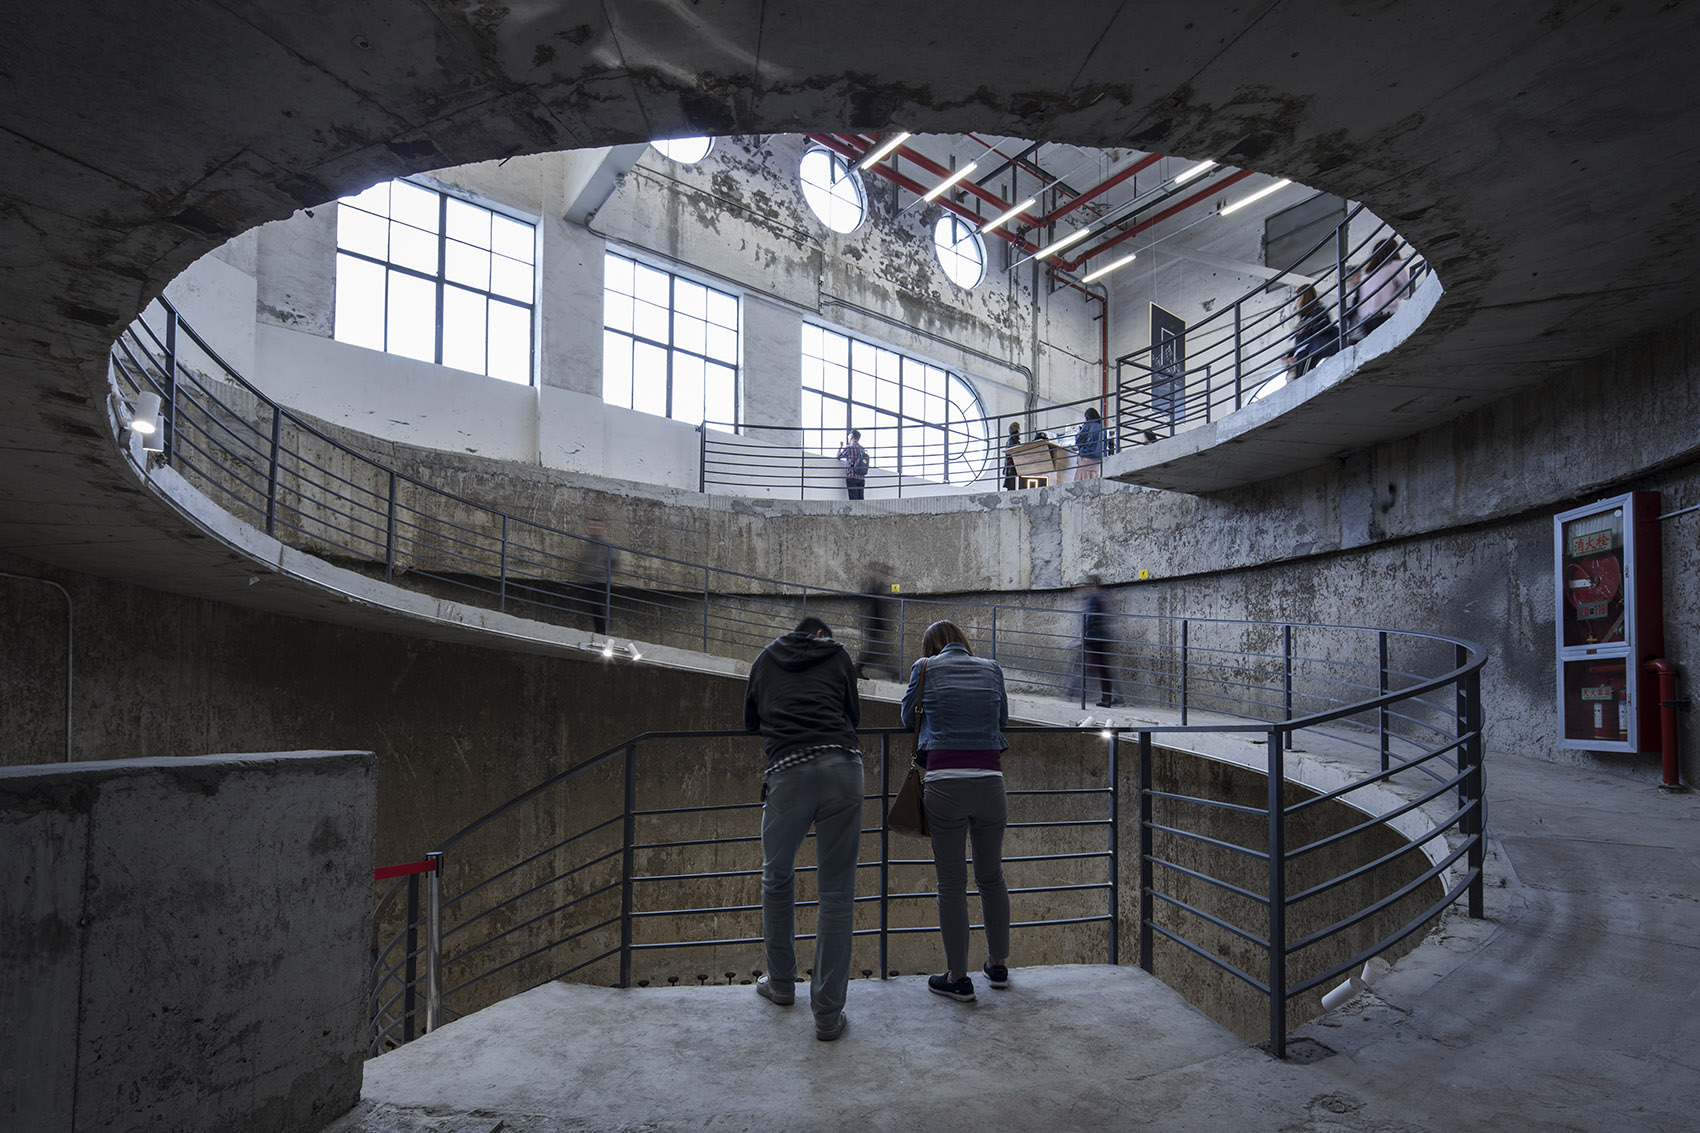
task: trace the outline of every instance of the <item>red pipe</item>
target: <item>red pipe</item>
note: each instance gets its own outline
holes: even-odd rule
[[[1679,741],[1677,686],[1679,670],[1664,658],[1648,660],[1642,666],[1645,671],[1658,673],[1659,678],[1662,766],[1663,777],[1660,788],[1670,790],[1680,790]]]
[[[1115,246],[1137,234],[1189,208],[1253,174],[1254,170],[1241,170],[1190,196],[1180,202],[1121,232],[1115,236],[1079,253],[1076,258],[1063,264],[1068,270],[1075,270],[1087,260]]]
[[[1049,225],[1070,212],[1163,159],[1164,154],[1150,154],[1092,188],[1086,190],[1069,202],[1059,207],[1049,214],[1042,218],[1041,224]]]

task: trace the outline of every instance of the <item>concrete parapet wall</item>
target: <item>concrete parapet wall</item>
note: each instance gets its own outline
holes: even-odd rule
[[[205,756],[0,768],[0,860],[6,863],[0,910],[0,1127],[22,1131],[126,1129],[297,1131],[318,1129],[355,1104],[360,1092],[365,979],[375,821],[376,761],[371,753],[347,751]]]

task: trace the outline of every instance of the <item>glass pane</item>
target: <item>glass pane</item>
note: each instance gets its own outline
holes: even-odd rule
[[[533,264],[495,255],[492,260],[492,268],[490,289],[499,294],[526,304],[532,302],[536,268]]]
[[[923,381],[923,388],[929,394],[940,397],[946,396],[950,377],[949,373],[937,367],[928,366],[924,368]]]
[[[640,337],[647,338],[659,343],[668,342],[669,324],[668,313],[665,307],[639,301],[634,305],[634,332]]]
[[[708,329],[707,342],[707,353],[717,359],[733,364],[738,361],[738,339],[736,330],[719,326],[710,325]]]
[[[802,353],[805,358],[822,358],[821,329],[805,322],[802,327],[801,334]]]
[[[386,181],[370,187],[360,193],[340,198],[341,202],[354,206],[379,216],[388,216],[392,182]]]
[[[420,279],[392,269],[388,273],[388,298],[386,324],[386,348],[388,352],[430,362],[436,361],[436,287],[433,282]]]
[[[706,316],[706,287],[683,279],[677,279],[675,283],[673,304],[676,311],[699,318]]]
[[[705,420],[730,423],[736,421],[736,369],[709,362],[705,367]]]
[[[445,287],[443,299],[443,365],[484,375],[486,367],[486,315],[487,299],[482,295],[456,287]]]
[[[702,160],[709,153],[713,139],[705,137],[688,137],[675,139],[651,141],[651,145],[669,159],[684,164],[693,164]]]
[[[612,332],[604,332],[604,352],[603,399],[608,404],[630,408],[632,400],[632,354],[633,344],[631,338]]]
[[[633,312],[634,300],[627,295],[610,291],[604,294],[604,312],[605,326],[629,333],[633,330]]]
[[[439,204],[440,196],[437,192],[402,181],[392,182],[391,215],[393,219],[434,234],[439,231]]]
[[[823,422],[823,400],[819,394],[809,389],[803,389],[801,396],[801,422],[805,429],[818,430]]]
[[[877,356],[876,371],[877,375],[888,380],[900,381],[903,363],[901,355],[889,350],[879,350]]]
[[[492,248],[498,254],[529,264],[535,264],[536,243],[535,226],[500,214],[490,214],[492,227]]]
[[[686,355],[675,354],[673,362],[673,382],[671,415],[674,419],[691,424],[699,424],[703,421],[704,389],[703,361]]]
[[[874,442],[868,445],[874,463],[888,469],[895,469],[898,461],[898,446],[900,438],[899,419],[893,415],[881,413],[875,415],[874,431],[870,434],[865,433],[864,437],[872,436]]]
[[[634,264],[635,295],[641,299],[665,307],[670,305],[670,277],[665,273],[641,264]]]
[[[662,348],[637,341],[633,349],[632,388],[632,408],[659,416],[666,416],[667,398],[667,352]]]
[[[843,365],[828,363],[823,366],[823,382],[821,388],[826,392],[842,398],[848,398],[848,371]]]
[[[337,246],[342,249],[359,252],[377,259],[387,259],[388,223],[383,219],[356,208],[339,207],[337,219]]]
[[[378,350],[384,349],[384,308],[386,267],[339,253],[337,257],[335,289],[334,338],[338,341]]]
[[[706,352],[706,324],[700,319],[676,313],[673,322],[673,345],[679,349],[701,354]]]
[[[631,260],[608,253],[605,257],[605,282],[608,290],[628,295],[634,292],[634,264]]]
[[[398,266],[406,267],[434,276],[438,270],[438,239],[435,235],[392,221],[390,225],[390,262]]]
[[[867,343],[859,341],[852,341],[850,346],[851,354],[851,368],[858,376],[864,374],[872,375],[875,371],[877,349]]]
[[[901,394],[902,388],[899,383],[876,379],[873,383],[874,403],[880,408],[895,413],[899,412],[901,408]],[[867,392],[864,388],[863,393]]]
[[[860,183],[842,158],[823,150],[810,150],[801,160],[799,170],[805,202],[830,229],[844,233],[854,230],[861,222],[863,211],[863,198]]]
[[[828,432],[828,441],[832,443],[834,453],[843,441],[833,438],[842,438],[850,427],[849,403],[828,398],[823,398],[822,409],[822,425]]]
[[[489,306],[488,372],[490,376],[528,386],[532,380],[532,313],[530,308],[491,299]]]
[[[711,323],[736,330],[738,326],[738,301],[734,296],[710,290],[707,294],[707,318]]]
[[[486,209],[454,197],[447,197],[446,202],[447,237],[454,240],[459,240],[483,249],[489,249],[491,241],[491,213]]]
[[[822,335],[823,352],[821,356],[828,361],[841,365],[847,365],[849,353],[849,339],[845,336],[823,330]]]
[[[445,275],[448,280],[482,290],[488,290],[490,278],[490,252],[451,239],[447,244],[445,251]]]

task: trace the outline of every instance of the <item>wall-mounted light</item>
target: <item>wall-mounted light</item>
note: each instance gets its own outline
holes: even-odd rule
[[[1132,262],[1136,259],[1136,253],[1128,255],[1090,273],[1082,278],[1082,283],[1090,283]]]
[[[142,438],[144,450],[158,452],[164,450],[164,436],[162,428],[162,399],[160,394],[153,392],[143,392],[136,395],[132,404],[124,402],[121,396],[115,395],[113,399],[123,426],[135,435]]]
[[[1032,258],[1043,259],[1058,251],[1083,239],[1090,234],[1090,228],[1081,228],[1034,253]]]
[[[922,200],[927,203],[932,201],[973,172],[977,167],[977,162],[969,162],[923,195]]]
[[[1031,197],[986,223],[980,229],[980,233],[986,233],[1015,218],[1028,208],[1036,203],[1037,197]]]
[[[858,168],[865,170],[869,169],[891,153],[912,136],[910,132],[901,132],[894,135],[864,156],[858,164]]]
[[[1290,185],[1291,181],[1287,179],[1282,179],[1219,210],[1219,215],[1226,216],[1270,195]]]
[[[1175,186],[1181,185],[1201,175],[1218,164],[1216,160],[1203,160],[1180,173],[1172,180]]]

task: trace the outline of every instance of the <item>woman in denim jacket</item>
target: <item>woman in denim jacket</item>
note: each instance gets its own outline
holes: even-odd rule
[[[966,893],[966,842],[972,840],[974,872],[980,895],[988,952],[982,971],[992,988],[1008,988],[1010,905],[1002,868],[1002,844],[1008,817],[1000,755],[1009,746],[1001,730],[1008,724],[1008,704],[1002,671],[994,661],[975,657],[961,628],[948,620],[929,625],[922,639],[923,659],[914,664],[901,709],[903,724],[913,729],[919,712],[918,758],[925,768],[925,805],[935,860],[938,906],[948,971],[928,978],[932,992],[963,1002],[975,1000],[975,986],[967,971],[969,924]]]

